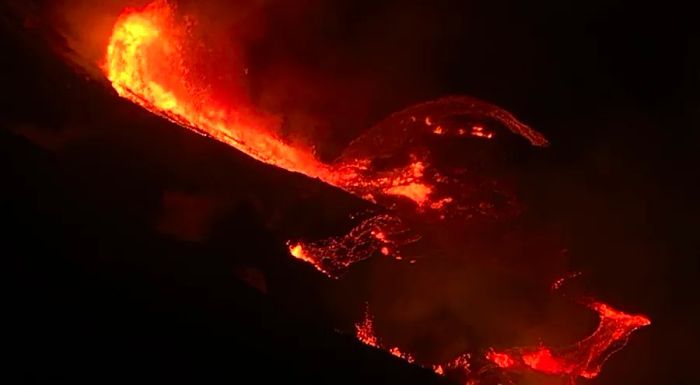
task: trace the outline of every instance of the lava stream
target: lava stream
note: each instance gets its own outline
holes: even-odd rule
[[[603,364],[613,353],[621,349],[626,343],[632,332],[651,323],[649,319],[642,315],[631,315],[617,310],[606,304],[599,302],[589,302],[588,307],[597,312],[599,319],[599,324],[597,328],[591,335],[571,346],[559,349],[554,349],[543,345],[535,347],[520,348],[503,351],[490,350],[485,357],[499,367],[511,371],[524,371],[528,370],[546,374],[570,377],[595,378],[600,372]]]
[[[315,178],[391,210],[396,208],[396,198],[410,204],[414,214],[441,219],[448,215],[472,217],[474,213],[500,213],[509,210],[509,199],[501,199],[506,207],[501,210],[483,201],[469,180],[460,179],[462,174],[447,175],[436,169],[430,151],[410,147],[419,134],[446,137],[467,136],[490,141],[498,133],[480,124],[452,127],[449,123],[453,117],[467,115],[494,121],[536,146],[548,145],[545,138],[498,107],[467,97],[453,97],[416,105],[389,117],[352,142],[333,163],[319,161],[310,147],[279,135],[279,119],[260,112],[245,102],[234,103],[217,97],[205,75],[199,72],[196,61],[207,54],[193,38],[187,20],[177,16],[175,8],[166,0],[157,0],[144,7],[126,9],[115,23],[102,67],[108,80],[119,95],[179,125],[227,144],[262,162]],[[545,346],[488,352],[485,358],[497,367],[507,371],[530,370],[547,374],[589,378],[596,376],[607,357],[622,346],[633,331],[650,323],[646,317],[625,314],[599,302],[588,305],[600,316],[600,326],[591,336],[568,348],[554,349]],[[363,222],[348,235],[314,243],[290,243],[290,254],[313,265],[327,275],[336,276],[352,263],[375,254],[399,256],[397,248],[415,241],[394,215],[379,215]],[[370,315],[357,328],[357,337],[367,345],[383,348],[373,329]],[[470,372],[466,354],[450,363],[432,366],[434,371],[441,374],[450,368]],[[397,154],[405,155],[405,161],[389,167],[377,167],[376,161],[389,159]],[[414,357],[394,347],[385,350],[412,363]]]
[[[417,105],[392,115],[352,142],[334,163],[325,163],[318,160],[310,147],[279,136],[279,119],[257,111],[239,95],[234,103],[214,92],[207,73],[197,64],[207,60],[207,51],[193,36],[194,23],[187,17],[179,17],[173,5],[166,0],[157,0],[144,7],[126,9],[115,23],[102,67],[109,81],[119,95],[179,125],[227,144],[262,162],[315,178],[369,201],[391,209],[395,208],[397,199],[411,203],[414,213],[443,219],[447,216],[473,217],[474,212],[482,213],[495,205],[483,201],[488,194],[477,190],[471,180],[464,181],[460,174],[446,175],[435,168],[429,150],[410,148],[417,136],[426,134],[448,137],[471,136],[486,140],[493,138],[495,133],[481,125],[473,125],[469,128],[449,126],[449,120],[457,116],[469,116],[494,121],[535,145],[544,146],[548,142],[542,135],[521,123],[509,113],[497,107],[469,97],[450,97]],[[342,261],[336,259],[339,250],[349,251],[338,238],[312,243],[296,243],[290,247],[290,253],[329,275],[336,276],[352,263],[370,257],[375,250],[371,247],[356,253],[347,253]],[[389,239],[390,227],[377,230],[388,235],[379,249],[380,253],[400,258],[397,248],[404,241]],[[376,166],[376,162],[410,152],[405,161],[390,168]],[[377,243],[360,240],[359,244],[373,245]],[[361,223],[355,232],[364,232]],[[508,197],[499,201],[510,202]]]
[[[642,315],[629,315],[601,302],[592,301],[587,305],[599,315],[599,325],[591,335],[568,347],[557,349],[543,345],[535,347],[516,348],[503,351],[488,350],[483,357],[503,371],[517,373],[527,371],[537,372],[543,374],[568,378],[573,381],[576,377],[590,379],[596,377],[600,372],[605,361],[614,353],[623,348],[632,332],[651,323],[649,319]],[[375,332],[372,315],[367,310],[364,319],[356,325],[356,338],[365,344],[388,352],[411,363],[416,361],[411,354],[401,350],[397,347],[384,346]],[[470,383],[476,383],[487,368],[477,371],[471,371],[470,353],[466,353],[447,363],[431,365],[432,370],[442,376],[447,370],[460,372],[462,376],[471,379]]]
[[[358,145],[352,144],[336,163],[326,164],[317,159],[311,149],[278,136],[278,119],[267,117],[242,103],[233,106],[216,98],[211,91],[211,85],[206,83],[204,74],[198,73],[195,58],[206,55],[192,38],[187,21],[177,17],[174,7],[167,0],[157,0],[143,8],[125,10],[115,24],[108,46],[103,70],[119,95],[182,126],[225,143],[262,162],[318,179],[373,202],[380,196],[396,196],[414,202],[417,208],[439,210],[453,201],[449,197],[437,196],[436,185],[440,183],[440,177],[427,170],[427,159],[415,159],[392,170],[377,171],[372,166],[372,155],[357,155]],[[384,131],[389,124],[401,130],[409,123],[419,123],[427,131],[432,132],[440,117],[449,114],[466,113],[489,117],[536,145],[546,145],[547,141],[538,133],[518,121],[506,111],[475,99],[463,97],[423,104],[416,107],[410,122],[395,122],[393,116],[378,126],[376,131]],[[485,132],[481,126],[474,126],[468,134],[489,139],[494,134]],[[376,142],[376,136],[359,138],[354,143]],[[461,129],[453,135],[465,134],[465,130]],[[440,135],[446,134],[441,127]]]

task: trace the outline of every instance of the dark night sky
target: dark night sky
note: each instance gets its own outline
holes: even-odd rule
[[[404,315],[425,307],[426,287],[449,296],[456,283],[438,283],[445,272],[482,266],[445,257],[415,273],[410,267],[384,261],[364,261],[339,282],[331,282],[286,255],[284,240],[332,227],[362,204],[342,193],[305,178],[262,165],[224,146],[180,129],[115,96],[104,83],[84,76],[52,51],[57,38],[43,19],[48,2],[37,1],[22,18],[11,12],[21,1],[3,5],[0,110],[0,152],[2,159],[3,255],[11,345],[21,383],[106,382],[138,378],[181,382],[241,382],[260,361],[265,367],[252,382],[271,381],[283,372],[286,381],[360,383],[436,383],[432,375],[360,346],[350,338],[332,333],[335,328],[349,329],[368,299],[377,308],[378,326],[390,338],[416,345],[414,328],[433,326],[463,327],[462,309],[435,306],[433,322]],[[245,56],[257,74],[251,88],[264,107],[295,113],[290,126],[315,121],[313,136],[329,142],[329,154],[383,117],[410,104],[450,94],[469,94],[504,107],[549,137],[553,145],[541,153],[521,155],[518,169],[520,188],[538,228],[504,238],[531,253],[541,238],[567,247],[566,259],[550,269],[551,256],[534,256],[526,260],[509,260],[511,271],[524,270],[543,281],[556,271],[583,270],[587,288],[613,305],[651,316],[652,326],[633,335],[628,346],[610,360],[593,384],[696,384],[698,311],[697,160],[700,108],[700,32],[690,11],[668,1],[650,6],[624,1],[552,2],[533,4],[511,1],[449,1],[309,2],[269,2],[260,12],[267,22],[262,31],[246,37]],[[562,327],[545,337],[563,340],[591,325],[559,325],[555,315],[570,308],[560,304],[531,305],[527,296],[505,291],[498,303],[519,304],[503,321],[479,315],[467,334],[504,329],[512,317],[533,330],[477,336],[476,340],[492,343],[522,342],[551,325]],[[466,294],[465,303],[486,304],[490,293]]]

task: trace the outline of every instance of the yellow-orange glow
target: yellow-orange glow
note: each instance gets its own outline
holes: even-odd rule
[[[416,363],[415,359],[411,354],[406,352],[395,346],[391,347],[384,346],[376,335],[372,316],[367,309],[362,321],[355,324],[356,334],[356,338],[363,343],[369,346],[387,351],[389,353],[410,363]],[[466,374],[469,370],[470,365],[469,360],[469,354],[463,354],[446,363],[433,365],[429,367],[438,375],[444,375],[447,370],[456,371],[460,371]]]
[[[297,244],[293,246],[290,246],[290,254],[296,258],[298,259],[305,260],[308,258],[305,253],[301,244]]]
[[[289,246],[289,252],[293,257],[308,263],[315,267],[319,271],[329,276],[331,275],[327,271],[323,269],[317,261],[307,253],[302,244],[295,244]]]
[[[198,24],[187,17],[181,17],[168,0],[156,0],[144,7],[126,9],[117,20],[113,28],[102,67],[108,80],[119,95],[181,126],[234,147],[257,160],[289,171],[303,174],[344,190],[372,203],[395,209],[397,200],[406,200],[414,205],[400,205],[402,209],[414,209],[418,214],[441,218],[452,213],[466,213],[473,201],[452,195],[454,186],[459,186],[460,182],[440,174],[431,163],[429,152],[408,150],[408,163],[395,165],[391,168],[376,167],[377,151],[352,151],[351,144],[335,162],[327,163],[319,160],[310,146],[281,135],[280,119],[258,111],[246,99],[245,90],[235,88],[222,93],[233,97],[222,97],[198,64],[207,59],[208,49],[193,37],[192,29]],[[379,137],[367,143],[386,143],[406,137],[407,133],[433,126],[436,133],[448,132],[440,123],[449,121],[450,114],[475,113],[493,118],[534,145],[547,145],[543,136],[518,121],[507,112],[494,106],[473,99],[447,98],[443,101],[423,103],[436,113],[407,114],[398,124],[414,124],[394,134],[378,130]],[[329,254],[318,244],[312,255],[306,250],[297,250],[295,257],[314,264],[316,268],[328,274],[329,269],[320,268],[322,253]],[[361,256],[352,255],[339,262],[328,261],[324,265],[343,268],[355,261],[370,256],[366,254]],[[391,239],[383,239],[381,247],[404,242]],[[475,127],[477,135],[490,138],[492,133]],[[386,254],[385,249],[369,248],[373,252]],[[229,68],[227,63],[220,63],[219,68]],[[336,252],[338,243],[330,242]],[[396,248],[391,246],[390,251],[396,253]]]
[[[433,182],[421,174],[426,165],[417,161],[403,169],[379,176],[367,171],[368,160],[355,158],[354,162],[330,165],[319,161],[310,148],[298,143],[292,143],[277,135],[278,127],[276,120],[253,112],[249,106],[233,106],[216,99],[211,94],[209,84],[201,84],[200,77],[189,63],[199,54],[192,49],[193,45],[182,20],[178,19],[172,6],[166,0],[157,0],[142,9],[127,9],[116,22],[108,45],[103,70],[118,94],[180,125],[230,145],[260,161],[315,178],[371,201],[377,196],[386,195],[399,196],[413,201],[420,207],[435,208],[430,205]],[[425,117],[426,124],[431,125],[431,117]]]
[[[330,181],[334,179],[328,167],[315,159],[311,151],[298,145],[291,145],[273,134],[275,126],[270,120],[248,112],[243,108],[231,107],[212,99],[207,92],[207,85],[199,84],[187,63],[193,53],[189,51],[186,31],[182,22],[176,19],[173,8],[167,1],[158,0],[142,9],[127,9],[116,22],[109,43],[103,69],[118,94],[174,122],[204,135],[209,136],[230,145],[260,161],[293,171]]]
[[[455,135],[454,127],[449,127],[445,116],[432,109],[429,116],[424,112],[402,115],[402,120],[413,126],[401,126],[389,135],[371,143],[370,149],[382,153],[382,157],[360,151],[344,158],[345,152],[336,162],[326,163],[316,157],[311,147],[281,135],[279,119],[258,111],[246,102],[232,102],[216,96],[210,83],[195,64],[202,53],[200,42],[193,41],[187,21],[179,16],[168,0],[156,0],[143,8],[125,10],[116,22],[109,40],[102,69],[118,95],[183,127],[226,144],[261,162],[317,179],[373,203],[381,204],[390,211],[409,205],[416,213],[437,212],[436,217],[443,218],[455,208],[462,210],[473,202],[460,196],[463,192],[449,189],[455,186],[461,188],[469,184],[456,177],[451,178],[440,171],[428,152],[400,146],[390,147],[386,143],[420,126],[421,134]],[[546,347],[529,348],[487,353],[486,358],[500,368],[511,370],[533,370],[543,373],[589,378],[595,377],[606,358],[635,330],[650,323],[646,317],[625,314],[601,303],[589,304],[600,315],[600,324],[594,333],[564,352]],[[394,254],[400,259],[400,247],[417,241],[396,216],[382,214],[365,220],[344,237],[332,237],[322,242],[289,244],[289,252],[293,257],[311,264],[327,276],[336,276],[351,264],[374,254]],[[479,101],[456,103],[454,99],[439,106],[438,112],[449,106],[461,112],[467,111],[494,119],[534,145],[543,146],[548,143],[543,136],[518,121],[506,111]],[[372,320],[368,314],[356,328],[357,338],[367,345],[383,349],[412,363],[415,358],[396,347],[383,347],[374,332]],[[433,366],[435,372],[441,374],[450,369],[470,370],[468,356],[464,355],[447,364]],[[490,140],[496,134],[479,125],[456,130],[458,136],[469,135]],[[393,156],[400,151],[400,164],[385,168],[376,164]],[[395,205],[397,198],[413,204]],[[221,68],[227,68],[227,63],[221,63]]]
[[[515,361],[507,354],[503,353],[498,353],[493,351],[489,351],[486,355],[486,358],[502,368],[509,368],[515,365]]]
[[[493,133],[491,132],[487,132],[484,128],[483,126],[476,125],[472,127],[472,130],[471,135],[478,137],[486,138],[489,139],[493,138]]]
[[[364,319],[359,323],[355,324],[356,332],[356,338],[363,343],[369,346],[379,348],[378,339],[374,332],[373,320],[369,314],[370,313],[366,313]]]
[[[420,206],[422,206],[428,201],[430,193],[432,192],[432,189],[428,186],[422,183],[413,182],[406,185],[402,185],[390,187],[385,190],[387,194],[401,196],[408,198],[415,202]]]
[[[376,335],[374,329],[373,320],[368,311],[367,311],[362,322],[355,324],[356,332],[356,338],[363,343],[369,346],[380,349],[384,349]],[[409,354],[401,351],[398,347],[392,347],[385,349],[389,353],[410,363],[415,361],[413,357]]]

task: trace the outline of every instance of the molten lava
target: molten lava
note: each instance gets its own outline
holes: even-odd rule
[[[430,152],[426,149],[411,147],[420,135],[463,136],[468,132],[475,137],[490,140],[494,133],[477,124],[468,131],[451,123],[454,117],[467,116],[494,121],[537,146],[547,145],[546,139],[502,109],[469,97],[451,97],[417,105],[391,116],[352,142],[334,163],[325,163],[318,160],[310,147],[280,135],[280,120],[255,111],[243,97],[223,98],[212,87],[212,82],[198,63],[205,61],[208,53],[193,37],[194,23],[188,17],[179,17],[171,4],[165,0],[157,0],[142,9],[126,9],[116,22],[108,45],[103,70],[118,94],[177,124],[227,144],[262,162],[315,178],[369,201],[391,209],[400,201],[410,202],[416,214],[442,218],[449,216],[469,216],[483,213],[485,207],[494,207],[493,202],[483,202],[485,194],[477,194],[459,174],[451,175],[439,171],[434,166]],[[301,259],[313,263],[319,270],[329,272],[318,260],[318,253],[326,253],[325,259],[332,259],[333,250],[320,250],[317,245],[316,250]],[[383,161],[407,152],[410,156],[389,168],[376,166]],[[387,243],[382,254],[398,255],[396,249]],[[369,254],[354,253],[349,262],[369,258]],[[344,262],[335,265],[348,265]]]
[[[200,84],[201,80],[189,65],[193,56],[200,54],[190,40],[186,26],[176,17],[174,8],[166,0],[158,0],[142,9],[129,9],[122,14],[116,23],[108,46],[104,70],[118,94],[178,124],[228,144],[258,160],[287,170],[304,174],[352,192],[356,186],[374,186],[379,190],[374,193],[405,196],[420,205],[428,201],[432,188],[414,170],[423,167],[418,161],[407,168],[409,175],[404,172],[387,176],[381,180],[366,180],[358,174],[366,162],[362,158],[341,166],[328,165],[317,160],[311,150],[299,145],[293,145],[275,135],[276,121],[252,113],[248,107],[230,106],[213,99],[209,93],[207,84]]]
[[[375,333],[373,319],[368,309],[363,320],[355,325],[356,331],[356,338],[363,343],[372,347],[385,350],[395,356],[405,360],[410,363],[416,362],[410,354],[403,352],[397,347],[383,347]]]
[[[213,98],[209,85],[203,84],[202,77],[195,70],[194,58],[201,54],[189,35],[187,23],[177,18],[173,7],[166,0],[158,0],[142,9],[126,9],[115,24],[109,43],[103,68],[117,93],[149,110],[185,127],[230,145],[260,161],[293,171],[330,181],[333,177],[329,168],[315,159],[312,153],[307,149],[291,145],[272,134],[275,120],[254,114],[245,106],[230,106]]]
[[[363,320],[355,325],[356,332],[355,335],[358,340],[367,345],[376,348],[384,350],[395,356],[405,360],[410,363],[415,363],[415,358],[410,354],[403,351],[397,347],[390,347],[384,346],[376,335],[374,328],[373,319],[367,308]],[[463,376],[467,376],[470,372],[469,354],[463,354],[448,362],[443,364],[436,364],[429,366],[437,375],[444,375],[448,372],[459,372]]]
[[[280,134],[280,120],[258,111],[242,98],[224,98],[212,89],[212,83],[198,64],[207,57],[207,50],[193,38],[194,23],[186,17],[179,17],[174,7],[166,0],[157,0],[142,8],[125,10],[115,23],[102,67],[109,81],[119,95],[181,126],[229,145],[264,163],[315,178],[389,210],[364,220],[348,234],[319,241],[290,243],[290,255],[309,263],[328,276],[337,277],[354,262],[376,255],[392,256],[402,260],[401,247],[417,241],[419,237],[411,232],[395,214],[401,210],[411,210],[411,214],[427,221],[449,217],[466,219],[481,215],[496,216],[513,211],[513,199],[491,183],[480,183],[473,170],[440,170],[428,147],[415,145],[424,137],[455,138],[470,137],[474,140],[491,140],[498,134],[491,127],[467,122],[476,120],[494,122],[538,147],[547,145],[547,139],[502,109],[469,97],[450,97],[416,105],[390,116],[350,143],[333,163],[322,162],[315,155],[311,147]],[[600,325],[592,335],[569,348],[555,349],[544,346],[488,352],[484,358],[506,372],[529,370],[552,375],[591,378],[597,375],[607,357],[621,347],[633,331],[650,323],[645,316],[625,314],[595,301],[589,305],[600,316]],[[384,349],[398,357],[414,363],[414,358],[396,347],[384,347],[374,333],[372,318],[367,314],[363,322],[356,326],[357,338],[368,345]],[[465,354],[448,363],[431,366],[436,373],[443,374],[448,370],[459,370],[470,374],[470,356]],[[474,118],[460,121],[460,117]]]
[[[640,315],[632,315],[624,313],[600,302],[591,302],[588,306],[593,310],[597,312],[600,320],[597,328],[590,336],[569,347],[558,349],[542,346],[530,348],[522,348],[499,352],[493,350],[487,353],[486,358],[501,368],[514,371],[530,370],[546,374],[570,377],[595,378],[600,372],[603,364],[609,356],[624,346],[631,333],[640,328],[649,325],[650,321],[647,317]]]
[[[600,302],[592,302],[587,305],[598,314],[600,319],[598,327],[591,335],[569,347],[556,349],[542,345],[530,348],[520,348],[498,351],[491,349],[485,353],[485,359],[506,372],[517,372],[530,371],[573,379],[579,377],[588,379],[596,377],[600,372],[605,361],[614,353],[624,347],[631,333],[640,328],[650,324],[650,320],[645,316],[627,314]],[[413,356],[395,347],[384,346],[376,335],[371,315],[366,311],[364,319],[356,325],[356,338],[367,345],[384,350],[411,363],[415,362]],[[439,375],[444,375],[446,370],[459,371],[474,383],[484,371],[472,372],[470,366],[470,354],[466,353],[445,364],[435,364],[430,367]],[[471,378],[474,374],[478,378]]]
[[[290,254],[296,258],[312,264],[315,268],[329,277],[336,278],[352,264],[373,256],[386,256],[393,254],[395,259],[401,260],[403,258],[397,252],[402,246],[416,242],[420,237],[411,233],[398,217],[384,214],[368,218],[357,225],[346,235],[329,238],[314,242],[307,242],[289,243]]]

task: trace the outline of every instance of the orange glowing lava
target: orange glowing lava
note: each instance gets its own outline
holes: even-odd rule
[[[356,186],[374,187],[378,193],[403,196],[421,205],[428,200],[431,189],[426,185],[407,178],[402,174],[374,181],[362,179],[355,166],[362,162],[335,167],[319,162],[310,149],[298,144],[293,144],[276,135],[277,123],[272,119],[257,115],[244,106],[230,106],[212,98],[208,90],[208,85],[199,83],[199,77],[188,64],[193,56],[199,54],[194,48],[183,22],[177,18],[173,7],[166,0],[157,0],[144,8],[126,10],[116,22],[109,43],[103,68],[117,93],[149,110],[185,127],[228,144],[258,160],[291,171],[301,173],[352,192]],[[414,164],[407,169],[415,169]]]
[[[505,369],[510,368],[516,363],[508,354],[502,353],[498,353],[494,351],[490,351],[486,354],[486,358],[494,363],[500,367]]]
[[[289,251],[291,255],[314,266],[317,270],[332,278],[337,278],[352,264],[373,256],[392,256],[399,261],[402,257],[395,253],[402,246],[416,242],[420,237],[410,232],[398,217],[385,214],[374,216],[362,221],[357,225],[346,235],[328,238],[314,242],[298,242],[289,244]]]
[[[409,147],[423,134],[439,133],[447,138],[460,135],[462,129],[456,130],[449,121],[457,116],[469,116],[486,119],[497,123],[537,146],[548,145],[545,138],[498,107],[467,97],[451,97],[416,105],[389,117],[352,142],[333,163],[324,163],[316,157],[311,147],[280,134],[280,119],[257,111],[246,99],[244,90],[226,90],[225,97],[214,91],[210,79],[199,63],[207,61],[209,52],[191,33],[196,25],[189,15],[181,16],[168,0],[157,0],[144,7],[126,9],[115,23],[102,67],[109,81],[119,95],[179,125],[232,146],[259,161],[314,178],[389,209],[395,209],[398,201],[411,202],[415,214],[442,219],[449,216],[469,218],[485,213],[484,207],[496,207],[479,200],[487,194],[475,193],[473,188],[463,188],[471,183],[461,180],[460,171],[455,169],[455,175],[445,175],[435,168],[429,150]],[[330,259],[333,250],[322,250],[318,242],[315,248],[296,249],[295,258],[311,263],[322,272],[331,275],[337,273],[320,265],[318,258]],[[367,252],[356,249],[354,256],[342,262],[333,262],[334,267],[347,267],[350,263],[370,257],[374,247]],[[375,165],[393,156],[408,153],[408,160],[389,167]],[[384,255],[396,252],[401,241],[386,240],[380,249]],[[481,126],[474,126],[471,135],[489,139],[494,135]],[[221,68],[228,68],[227,63],[221,63]]]
[[[600,318],[599,326],[590,336],[569,347],[557,349],[542,345],[530,348],[517,348],[504,351],[488,350],[484,358],[506,372],[515,372],[530,371],[573,379],[579,377],[588,379],[596,377],[600,373],[602,366],[609,357],[624,346],[631,333],[640,328],[650,324],[650,319],[641,315],[631,315],[614,309],[608,305],[600,302],[592,302],[587,305],[597,312]],[[367,311],[363,320],[356,324],[356,338],[367,345],[384,350],[409,362],[415,362],[414,357],[396,347],[386,347],[375,334],[372,316]],[[433,364],[431,367],[436,374],[443,375],[449,370],[453,371],[457,370],[468,377],[472,375],[470,361],[470,354],[466,353],[445,364]],[[474,380],[478,383],[478,378],[472,378]]]
[[[106,59],[103,68],[117,93],[149,110],[185,127],[230,145],[260,161],[292,171],[329,181],[333,179],[328,167],[317,161],[309,150],[298,146],[293,146],[274,135],[274,120],[256,115],[244,107],[232,107],[213,99],[206,84],[200,84],[198,76],[190,65],[193,56],[199,54],[190,40],[185,23],[177,18],[173,7],[166,0],[158,0],[141,9],[126,9],[115,24],[107,49]]]
[[[224,143],[264,163],[320,180],[390,210],[398,210],[397,200],[407,202],[415,214],[443,219],[449,215],[461,215],[468,219],[494,206],[483,202],[460,169],[447,176],[437,169],[429,151],[412,145],[424,134],[444,140],[451,137],[493,139],[495,132],[481,125],[455,126],[450,124],[451,117],[468,115],[493,121],[537,146],[548,145],[545,138],[500,108],[468,97],[451,97],[416,105],[388,117],[351,143],[333,163],[320,162],[311,147],[280,135],[279,119],[260,112],[244,101],[233,102],[216,96],[209,81],[198,69],[197,62],[208,53],[192,36],[188,19],[181,17],[167,0],[157,0],[144,7],[126,9],[115,23],[102,67],[107,78],[119,95],[181,126]],[[622,346],[633,331],[650,323],[646,317],[625,314],[600,303],[591,303],[590,307],[600,315],[600,325],[592,335],[571,347],[557,350],[546,347],[515,349],[499,352],[491,350],[485,358],[503,370],[531,370],[543,373],[586,378],[595,377],[607,357]],[[314,242],[290,243],[289,253],[296,258],[309,263],[328,276],[338,276],[351,264],[374,255],[393,255],[398,259],[401,246],[415,242],[419,237],[411,233],[396,215],[382,214],[364,220],[347,235]],[[367,345],[383,349],[412,363],[415,358],[396,347],[384,348],[375,334],[371,317],[367,314],[364,321],[356,326],[357,338]],[[462,355],[450,363],[431,366],[440,375],[451,368],[469,372],[469,355]],[[405,155],[403,163],[376,165],[398,153]]]
[[[369,346],[380,348],[379,344],[378,339],[374,331],[373,320],[367,311],[363,320],[355,325],[356,331],[356,338],[363,343]]]
[[[487,354],[486,358],[501,368],[515,371],[530,370],[546,374],[571,377],[594,378],[600,373],[603,364],[610,355],[623,347],[632,332],[650,324],[650,320],[642,315],[631,315],[614,309],[608,305],[600,302],[592,302],[587,305],[598,314],[600,320],[598,328],[588,337],[573,345],[562,349],[555,349],[544,346],[539,346],[532,348],[513,349],[502,352],[491,351]]]
[[[373,319],[367,308],[363,320],[355,325],[356,332],[355,335],[360,342],[372,347],[383,350],[410,363],[416,363],[415,359],[411,354],[401,350],[399,347],[393,346],[388,347],[382,344],[375,332]],[[445,375],[447,371],[459,371],[466,375],[470,369],[469,354],[463,354],[448,362],[443,364],[436,364],[429,366],[437,375]]]
[[[289,244],[289,251],[292,256],[300,260],[308,263],[315,267],[320,272],[332,278],[332,275],[322,267],[320,263],[317,263],[316,259],[308,254],[304,247],[304,245],[300,243],[295,244]]]
[[[374,326],[372,317],[367,310],[364,319],[355,325],[356,331],[356,338],[363,343],[374,348],[382,349],[397,357],[405,360],[410,363],[415,362],[414,358],[409,354],[401,351],[398,347],[391,347],[385,348],[380,342],[374,331]]]
[[[278,120],[257,112],[243,103],[232,105],[216,98],[195,65],[195,58],[207,55],[190,35],[187,19],[178,16],[173,6],[167,0],[157,0],[143,8],[131,8],[124,11],[115,24],[107,49],[103,70],[119,95],[182,126],[225,143],[262,162],[315,178],[371,201],[380,196],[397,196],[415,202],[419,209],[441,209],[446,205],[435,202],[449,202],[443,197],[435,196],[436,186],[440,181],[435,173],[422,173],[428,164],[420,158],[389,171],[372,170],[372,156],[343,155],[337,162],[326,164],[317,159],[310,148],[278,135]],[[443,114],[468,113],[483,115],[499,122],[536,145],[546,145],[547,141],[538,133],[519,122],[508,113],[494,106],[465,97],[448,99],[432,108],[444,110]],[[430,116],[423,112],[425,126],[432,126],[441,115]],[[421,125],[414,117],[411,122],[402,123]],[[478,135],[488,137],[480,130]]]

